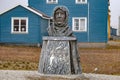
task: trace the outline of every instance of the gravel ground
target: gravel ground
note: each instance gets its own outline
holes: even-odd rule
[[[114,41],[108,41],[108,44],[114,46],[120,46],[120,42]]]
[[[120,80],[120,76],[109,75],[101,74],[90,74],[92,73],[86,74],[84,73],[85,76],[89,78],[91,79],[89,80]]]
[[[34,78],[30,79],[27,77],[41,77],[41,75],[36,71],[29,71],[15,70],[0,70],[0,80],[34,80],[32,79]],[[101,74],[95,74],[87,73],[89,74],[83,73],[84,76],[88,78],[90,79],[88,80],[120,80],[120,76],[107,75]],[[77,77],[79,76],[67,76],[69,78],[71,78],[72,77],[72,78]],[[41,79],[33,79],[35,80],[39,80]],[[47,80],[51,80],[53,79],[49,79]],[[64,79],[59,79],[62,80]],[[77,80],[79,79],[74,79]],[[65,77],[67,77],[65,76],[63,76]],[[68,79],[70,80],[72,79]]]

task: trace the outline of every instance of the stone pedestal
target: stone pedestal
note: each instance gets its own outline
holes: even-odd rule
[[[76,74],[80,74],[82,73],[80,65],[80,61],[79,54],[77,49],[76,38],[74,37],[43,37],[43,44],[41,53],[40,57],[41,55],[40,59],[39,64],[38,70],[39,68],[38,72],[42,74],[57,74],[61,75]]]

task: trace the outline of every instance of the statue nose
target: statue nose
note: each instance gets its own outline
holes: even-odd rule
[[[61,14],[59,12],[58,17],[61,17]]]

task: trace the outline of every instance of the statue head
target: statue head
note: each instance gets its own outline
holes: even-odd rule
[[[58,6],[54,9],[53,18],[54,24],[59,27],[65,27],[67,25],[68,19],[68,9],[66,7],[62,6]]]
[[[69,14],[67,13],[69,13],[67,8],[63,6],[59,6],[55,7],[53,14],[53,22],[48,28],[48,32],[50,36],[73,36],[72,32],[68,26],[68,18]]]

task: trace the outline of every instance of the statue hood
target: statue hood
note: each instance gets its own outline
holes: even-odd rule
[[[54,8],[53,15],[53,19],[55,26],[56,24],[55,19],[54,15],[55,17],[55,12],[59,9],[61,9],[65,14],[66,15],[64,23],[59,27],[64,27],[68,25],[68,21],[69,11],[67,7],[63,6],[58,6]]]

